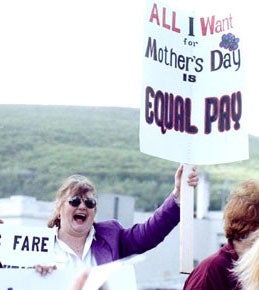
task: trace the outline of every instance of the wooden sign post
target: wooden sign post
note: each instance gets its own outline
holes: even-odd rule
[[[184,164],[183,168],[183,172],[181,181],[180,212],[180,272],[185,274],[189,274],[193,268],[193,226],[194,204],[194,188],[188,185],[187,181],[188,177],[192,170],[193,166],[188,164]]]

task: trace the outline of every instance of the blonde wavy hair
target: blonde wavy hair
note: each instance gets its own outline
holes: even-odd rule
[[[76,195],[79,196],[83,196],[90,193],[94,195],[95,195],[95,187],[93,183],[86,177],[81,175],[72,175],[66,179],[58,190],[57,189],[56,195],[55,208],[53,214],[47,223],[48,227],[52,228],[55,226],[59,228],[60,228],[60,220],[59,213],[61,208],[64,203],[68,198]]]
[[[230,194],[228,202],[225,207],[223,212],[224,224],[224,229],[226,238],[230,240],[234,240],[239,241],[247,237],[248,233],[255,231],[259,226],[259,180],[250,179],[241,183],[234,191]]]
[[[234,275],[238,281],[241,287],[241,290],[259,290],[259,229],[251,233],[245,241],[246,243],[250,243],[251,245],[249,249],[245,251],[245,252],[238,260],[234,262],[234,266],[232,270],[231,270]]]

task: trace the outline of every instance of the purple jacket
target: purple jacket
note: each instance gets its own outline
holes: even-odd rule
[[[184,286],[183,290],[237,290],[239,289],[237,280],[233,276],[229,270],[233,267],[233,261],[238,259],[237,253],[235,251],[231,242],[229,242],[221,248],[214,254],[208,257],[201,262],[191,273],[187,279]]]
[[[94,223],[95,232],[95,238],[91,246],[91,249],[96,259],[98,265],[106,263],[129,256],[133,254],[140,254],[157,246],[170,232],[179,222],[180,218],[180,209],[173,199],[171,194],[164,202],[144,224],[136,224],[127,229],[122,227],[116,220],[111,220],[103,222]]]

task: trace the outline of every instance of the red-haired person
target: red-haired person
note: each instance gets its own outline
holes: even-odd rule
[[[232,273],[233,264],[249,246],[243,241],[249,234],[259,228],[259,180],[248,180],[241,183],[229,196],[229,198],[223,212],[225,236],[229,242],[221,248],[215,253],[200,262],[196,268],[191,273],[186,280],[183,290],[235,290],[239,289],[239,284],[236,278]]]

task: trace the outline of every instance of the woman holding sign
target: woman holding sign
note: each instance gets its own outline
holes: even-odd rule
[[[48,226],[57,228],[57,233],[55,245],[56,257],[56,264],[58,268],[72,266],[77,268],[88,267],[99,265],[123,258],[135,254],[140,254],[157,246],[171,231],[179,222],[180,218],[180,209],[179,205],[180,195],[180,189],[183,166],[180,166],[175,174],[175,185],[174,189],[164,202],[144,224],[136,224],[127,229],[121,226],[118,221],[114,220],[99,222],[94,221],[97,208],[97,204],[94,185],[85,177],[76,175],[69,177],[59,189],[56,194],[56,207],[53,216],[49,221]],[[198,176],[195,168],[193,168],[188,178],[187,183],[191,186],[196,186],[198,182]],[[49,271],[49,267],[43,267],[39,266],[37,269],[40,273],[45,274]]]

